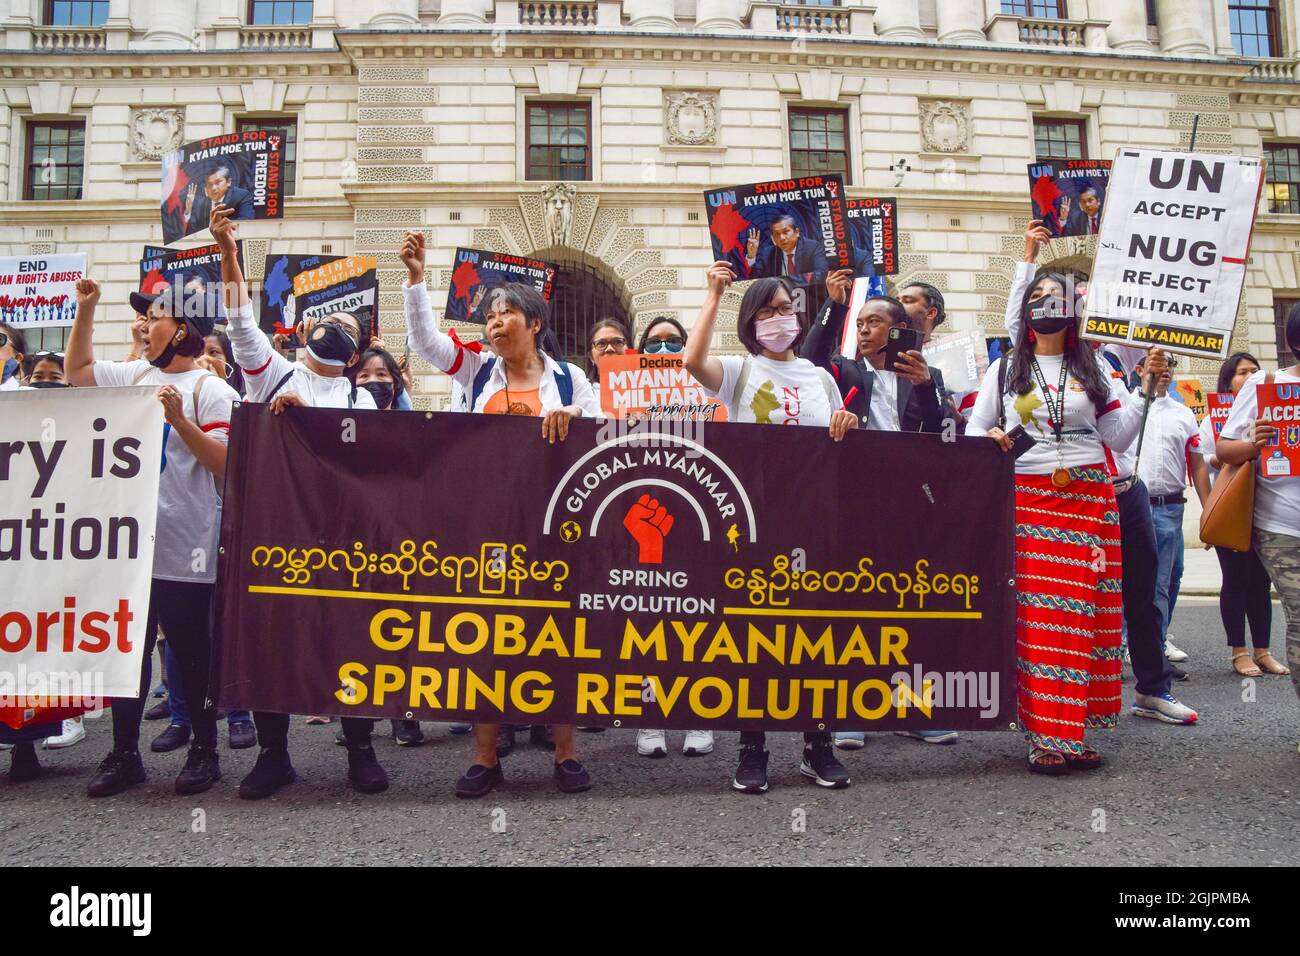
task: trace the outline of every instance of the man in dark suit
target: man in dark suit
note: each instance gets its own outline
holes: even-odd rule
[[[1098,192],[1094,187],[1088,186],[1080,191],[1076,205],[1068,212],[1064,234],[1070,236],[1098,234],[1100,225],[1102,205]]]
[[[810,273],[826,273],[829,269],[824,250],[818,242],[802,237],[797,223],[793,217],[786,213],[773,221],[770,228],[772,244],[761,248],[761,235],[757,229],[751,229],[748,234],[745,258],[749,272],[745,278],[754,278],[804,275]]]
[[[890,327],[908,325],[907,312],[898,300],[887,297],[870,297],[855,320],[859,326],[858,345],[863,357],[855,360],[834,352],[847,317],[849,296],[852,283],[851,270],[838,270],[827,275],[828,301],[820,316],[813,322],[801,350],[800,355],[830,372],[835,379],[842,397],[853,396],[846,407],[857,415],[863,428],[912,432],[942,433],[949,413],[939,399],[932,373],[918,351],[904,354],[894,369],[885,369],[883,351]],[[893,393],[893,401],[881,402],[881,396]]]
[[[208,173],[204,181],[204,195],[196,198],[196,184],[191,183],[187,190],[183,221],[186,235],[209,222],[212,208],[219,203],[235,209],[231,218],[237,220],[250,220],[256,218],[251,191],[233,185],[229,166],[219,166]]]

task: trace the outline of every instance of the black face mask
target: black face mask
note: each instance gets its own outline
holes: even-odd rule
[[[165,369],[173,360],[177,351],[177,345],[173,339],[159,355],[153,359],[149,360],[151,365],[159,369]]]
[[[1033,331],[1039,334],[1051,334],[1059,332],[1066,328],[1070,321],[1066,311],[1066,304],[1063,298],[1056,296],[1047,296],[1030,304],[1028,310],[1028,322]]]
[[[65,388],[69,387],[66,382],[44,381],[32,382],[29,387],[36,389]]]
[[[335,366],[346,366],[356,353],[357,345],[343,327],[334,323],[322,324],[314,326],[305,347],[314,359],[325,364]]]
[[[395,396],[395,390],[393,384],[379,380],[373,380],[360,386],[368,391],[373,398],[378,409],[382,410],[387,409],[391,406]]]

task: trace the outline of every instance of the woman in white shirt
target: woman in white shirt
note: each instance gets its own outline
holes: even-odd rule
[[[709,348],[722,295],[736,277],[727,261],[716,261],[708,271],[708,291],[684,353],[684,368],[702,385],[707,394],[726,403],[729,422],[827,427],[833,440],[840,441],[849,429],[858,427],[857,415],[842,409],[837,387],[830,375],[796,353],[809,328],[809,317],[795,306],[793,285],[785,278],[765,278],[752,281],[742,298],[737,319],[736,333],[748,356],[710,356]],[[835,757],[829,732],[806,733],[800,773],[824,787],[842,789],[852,782],[847,770]],[[768,788],[766,738],[762,731],[741,732],[741,752],[732,787],[746,793],[764,793]]]
[[[1111,481],[1113,469],[1105,446],[1126,447],[1141,427],[1140,404],[1123,402],[1118,381],[1104,376],[1092,352],[1077,335],[1082,303],[1073,282],[1063,274],[1038,273],[1021,299],[1021,320],[1029,325],[1023,346],[991,365],[982,383],[966,435],[988,435],[1008,451],[1013,443],[1006,433],[1021,427],[1036,443],[1016,460],[1016,575],[1020,718],[1030,745],[1028,765],[1032,772],[1054,775],[1101,766],[1102,756],[1084,741],[1085,729],[1115,727],[1121,707],[1121,568],[1118,510]]]
[[[1266,477],[1256,474],[1253,519],[1254,547],[1281,597],[1286,623],[1286,655],[1296,693],[1300,697],[1300,476]],[[1224,464],[1237,465],[1255,460],[1277,434],[1276,426],[1256,420],[1258,410],[1257,389],[1267,380],[1264,372],[1255,372],[1242,385],[1216,444],[1216,455]],[[1286,342],[1300,360],[1300,306],[1294,306],[1286,318]],[[1300,384],[1300,367],[1299,363],[1270,376],[1275,384]]]
[[[1237,552],[1227,548],[1215,547],[1222,574],[1219,605],[1233,670],[1242,677],[1260,677],[1264,671],[1279,675],[1289,674],[1289,670],[1272,656],[1269,649],[1271,633],[1271,580],[1256,551]],[[1216,389],[1220,393],[1236,396],[1247,379],[1260,370],[1259,361],[1249,353],[1239,352],[1227,357],[1221,368]],[[1217,478],[1221,463],[1217,457],[1212,416],[1206,415],[1202,422],[1199,435],[1200,448],[1212,481]],[[1248,622],[1254,651],[1253,656],[1246,649],[1246,630]]]

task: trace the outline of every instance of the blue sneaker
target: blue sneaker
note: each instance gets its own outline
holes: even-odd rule
[[[834,744],[838,749],[849,750],[853,750],[862,749],[865,745],[865,732],[859,732],[845,731],[843,732],[834,732],[833,737]]]
[[[919,730],[917,731],[900,731],[895,733],[899,736],[914,738],[930,744],[950,745],[957,742],[959,735],[957,731],[947,730]]]

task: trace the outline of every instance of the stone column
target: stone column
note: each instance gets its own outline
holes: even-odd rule
[[[1147,18],[1144,4],[1129,0],[1105,0],[1104,12],[1110,21],[1106,31],[1107,38],[1110,48],[1118,50],[1152,51],[1152,45],[1147,37]]]
[[[880,0],[874,15],[874,32],[880,37],[890,39],[909,40],[924,39],[924,34],[920,28],[918,0]]]
[[[374,13],[366,23],[366,27],[391,28],[419,26],[419,0],[383,0],[373,4]],[[443,3],[443,19],[445,17],[449,4]],[[490,0],[486,0],[478,5],[486,9]],[[482,22],[486,17],[480,16],[477,22]]]
[[[967,44],[988,42],[984,32],[985,14],[985,5],[983,0],[943,0],[935,6],[937,11],[938,40],[943,43],[954,43]]]
[[[736,32],[745,29],[742,21],[746,8],[745,0],[697,0],[696,21],[696,30],[703,32]]]
[[[1157,0],[1156,8],[1160,31],[1161,48],[1163,52],[1184,56],[1209,56],[1213,48],[1213,34],[1211,14],[1208,0]]]
[[[629,19],[629,27],[639,30],[673,30],[677,28],[673,0],[624,0],[623,9]]]
[[[132,21],[145,24],[147,32],[143,40],[131,45],[135,47],[153,47],[167,49],[192,49],[194,42],[194,36],[197,26],[198,3],[175,3],[170,0],[136,0],[132,5]]]

